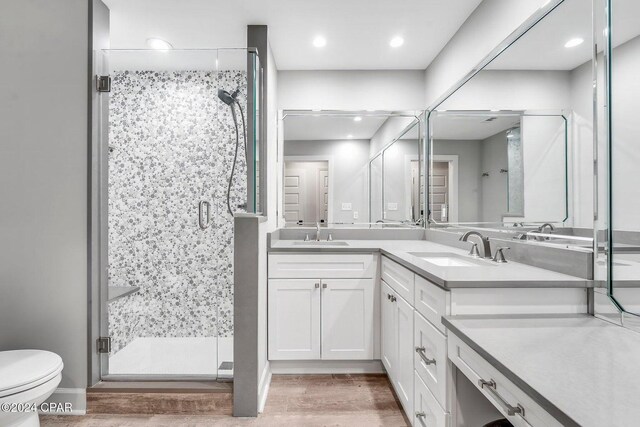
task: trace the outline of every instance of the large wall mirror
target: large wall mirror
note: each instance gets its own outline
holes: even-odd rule
[[[475,226],[495,227],[524,223],[564,223],[568,217],[567,120],[562,114],[536,114],[513,111],[433,111],[429,116],[430,137],[429,200],[430,220],[435,224],[465,224]]]
[[[593,54],[592,3],[581,0],[564,0],[545,13],[548,2],[542,6],[540,14],[527,31],[500,46],[471,73],[429,108],[428,133],[429,154],[428,189],[430,227],[448,230],[463,227],[485,228],[503,232],[510,230],[536,242],[594,249],[594,191]]]
[[[399,133],[392,137],[390,141],[371,162],[371,204],[372,208],[371,222],[389,226],[394,225],[419,226],[423,225],[424,179],[424,166],[422,162],[423,141],[421,120],[414,117]],[[390,120],[400,126],[406,124],[406,118]],[[377,174],[381,174],[381,179],[377,179]]]
[[[607,10],[610,14],[610,27],[604,32],[607,37],[604,66],[608,68],[609,76],[609,99],[599,99],[598,110],[606,112],[605,105],[610,105],[610,114],[605,127],[610,130],[608,143],[610,162],[609,178],[610,190],[608,199],[609,227],[609,244],[606,248],[606,252],[599,258],[597,267],[608,272],[610,290],[616,302],[625,310],[634,315],[625,317],[625,322],[640,328],[640,257],[640,189],[636,180],[640,175],[640,147],[637,143],[640,139],[640,122],[637,115],[640,110],[640,80],[637,75],[640,68],[640,2],[633,0],[611,0],[602,2],[603,6],[598,12],[605,18]]]
[[[407,227],[421,225],[420,216],[425,209],[419,206],[424,197],[420,198],[420,176],[424,177],[421,152],[422,142],[419,114],[414,112],[358,111],[283,111],[282,116],[283,143],[281,199],[280,213],[286,227],[307,227],[315,225],[337,227],[380,227],[393,225]]]

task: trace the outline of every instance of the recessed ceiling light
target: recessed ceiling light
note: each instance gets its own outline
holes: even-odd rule
[[[316,36],[313,40],[313,45],[316,47],[320,48],[326,46],[327,42],[327,40],[322,36]]]
[[[570,48],[575,47],[583,43],[584,41],[584,39],[577,37],[579,38],[575,38],[571,39],[564,44],[565,48]]]
[[[146,42],[148,46],[152,49],[159,50],[169,50],[173,49],[173,46],[168,42],[164,40],[157,38],[149,38]]]
[[[359,116],[355,116],[357,117],[354,117],[354,121],[356,122],[360,122],[362,119],[363,118]]]
[[[352,137],[353,139],[353,135],[349,134],[348,136],[347,134],[347,138],[351,139]]]
[[[390,41],[390,46],[396,48],[402,46],[404,43],[404,39],[400,36],[394,36]]]

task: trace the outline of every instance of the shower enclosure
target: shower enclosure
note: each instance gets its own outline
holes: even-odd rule
[[[102,52],[103,77],[97,78],[101,99],[102,190],[104,229],[102,242],[107,258],[101,305],[101,377],[106,380],[123,379],[230,378],[233,374],[233,212],[256,212],[255,165],[257,161],[257,130],[261,88],[258,53],[244,49],[217,49],[213,50],[106,50]]]

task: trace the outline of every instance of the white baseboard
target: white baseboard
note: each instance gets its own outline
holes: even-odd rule
[[[82,415],[86,414],[86,389],[82,388],[59,388],[45,401],[50,404],[54,403],[59,404],[61,408],[66,404],[71,404],[71,411],[64,410],[44,412],[40,412],[43,414],[58,415]]]
[[[272,376],[272,372],[270,367],[270,363],[271,362],[267,361],[263,370],[259,384],[258,397],[258,412],[261,413],[263,412],[265,407],[271,381]]]
[[[384,373],[386,372],[380,360],[363,361],[359,360],[349,361],[331,361],[316,360],[312,361],[270,361],[272,374],[351,374],[374,373]]]

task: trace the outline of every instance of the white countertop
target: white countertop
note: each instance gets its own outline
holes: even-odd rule
[[[640,287],[640,254],[619,252],[621,253],[614,253],[613,258],[614,263],[613,268],[614,285],[618,287]],[[607,287],[607,273],[608,267],[605,256],[600,256],[596,261],[594,271],[594,277],[598,286],[603,287]]]
[[[448,329],[471,347],[553,415],[559,411],[579,425],[587,427],[622,427],[640,425],[640,334],[588,315],[556,316],[545,315],[541,316],[511,316],[495,317],[465,316],[444,318],[443,322]]]
[[[320,246],[306,245],[301,245],[299,241],[287,240],[277,240],[271,245],[270,252],[375,252],[379,251],[384,255],[400,263],[417,274],[444,288],[467,287],[585,287],[592,286],[592,281],[512,261],[502,264],[496,263],[490,260],[476,259],[477,266],[469,267],[445,267],[432,264],[410,253],[414,252],[450,253],[468,257],[468,251],[423,240],[346,240],[347,246],[329,245]],[[509,259],[508,250],[504,256]]]

